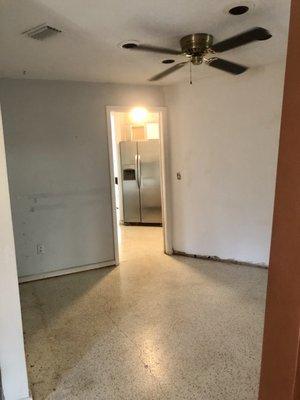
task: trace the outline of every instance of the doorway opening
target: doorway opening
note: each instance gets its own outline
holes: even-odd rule
[[[165,143],[166,137],[166,109],[162,108],[126,107],[107,107],[107,115],[110,163],[111,190],[114,231],[115,256],[116,264],[119,264],[119,251],[128,245],[131,247],[134,242],[137,250],[138,247],[148,246],[151,241],[154,246],[160,246],[157,240],[161,238],[161,249],[168,254],[172,254],[172,247],[170,239],[170,222],[168,202],[167,175],[167,155]]]

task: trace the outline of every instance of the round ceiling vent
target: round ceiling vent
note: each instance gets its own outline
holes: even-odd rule
[[[251,13],[254,9],[254,3],[250,1],[242,1],[239,5],[239,3],[230,4],[232,5],[226,7],[225,12],[227,14],[235,16],[240,16],[242,15]]]

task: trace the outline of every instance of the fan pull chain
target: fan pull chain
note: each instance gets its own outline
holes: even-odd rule
[[[190,84],[191,86],[193,82],[192,81],[192,63],[190,60]]]

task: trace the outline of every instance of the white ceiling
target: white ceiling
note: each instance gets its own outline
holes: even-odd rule
[[[217,41],[256,26],[261,26],[270,30],[273,36],[269,41],[253,43],[241,48],[232,50],[221,57],[253,67],[257,67],[284,59],[286,53],[290,0],[254,0],[254,11],[239,17],[229,15],[224,11],[233,5],[250,3],[249,1],[213,0],[0,0],[0,76],[21,78],[23,69],[27,71],[25,78],[58,79],[111,82],[156,84],[146,81],[150,77],[168,67],[160,63],[169,56],[125,50],[117,46],[120,42],[137,40],[141,43],[178,48],[179,39],[184,35],[197,32],[212,33]],[[42,23],[47,23],[62,30],[61,34],[44,41],[33,40],[20,33]],[[194,79],[197,80],[204,76],[224,73],[203,65],[194,68]],[[166,84],[188,80],[188,67],[159,82]],[[182,61],[181,55],[174,57]]]

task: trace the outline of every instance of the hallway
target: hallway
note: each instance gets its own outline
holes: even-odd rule
[[[162,229],[157,227],[122,227],[120,266],[100,269],[20,285],[26,350],[31,388],[35,400],[86,400],[116,400],[120,399],[133,400],[189,399],[206,400],[253,400],[257,398],[261,352],[267,271],[263,269],[180,257],[170,257],[163,254],[162,245]]]

